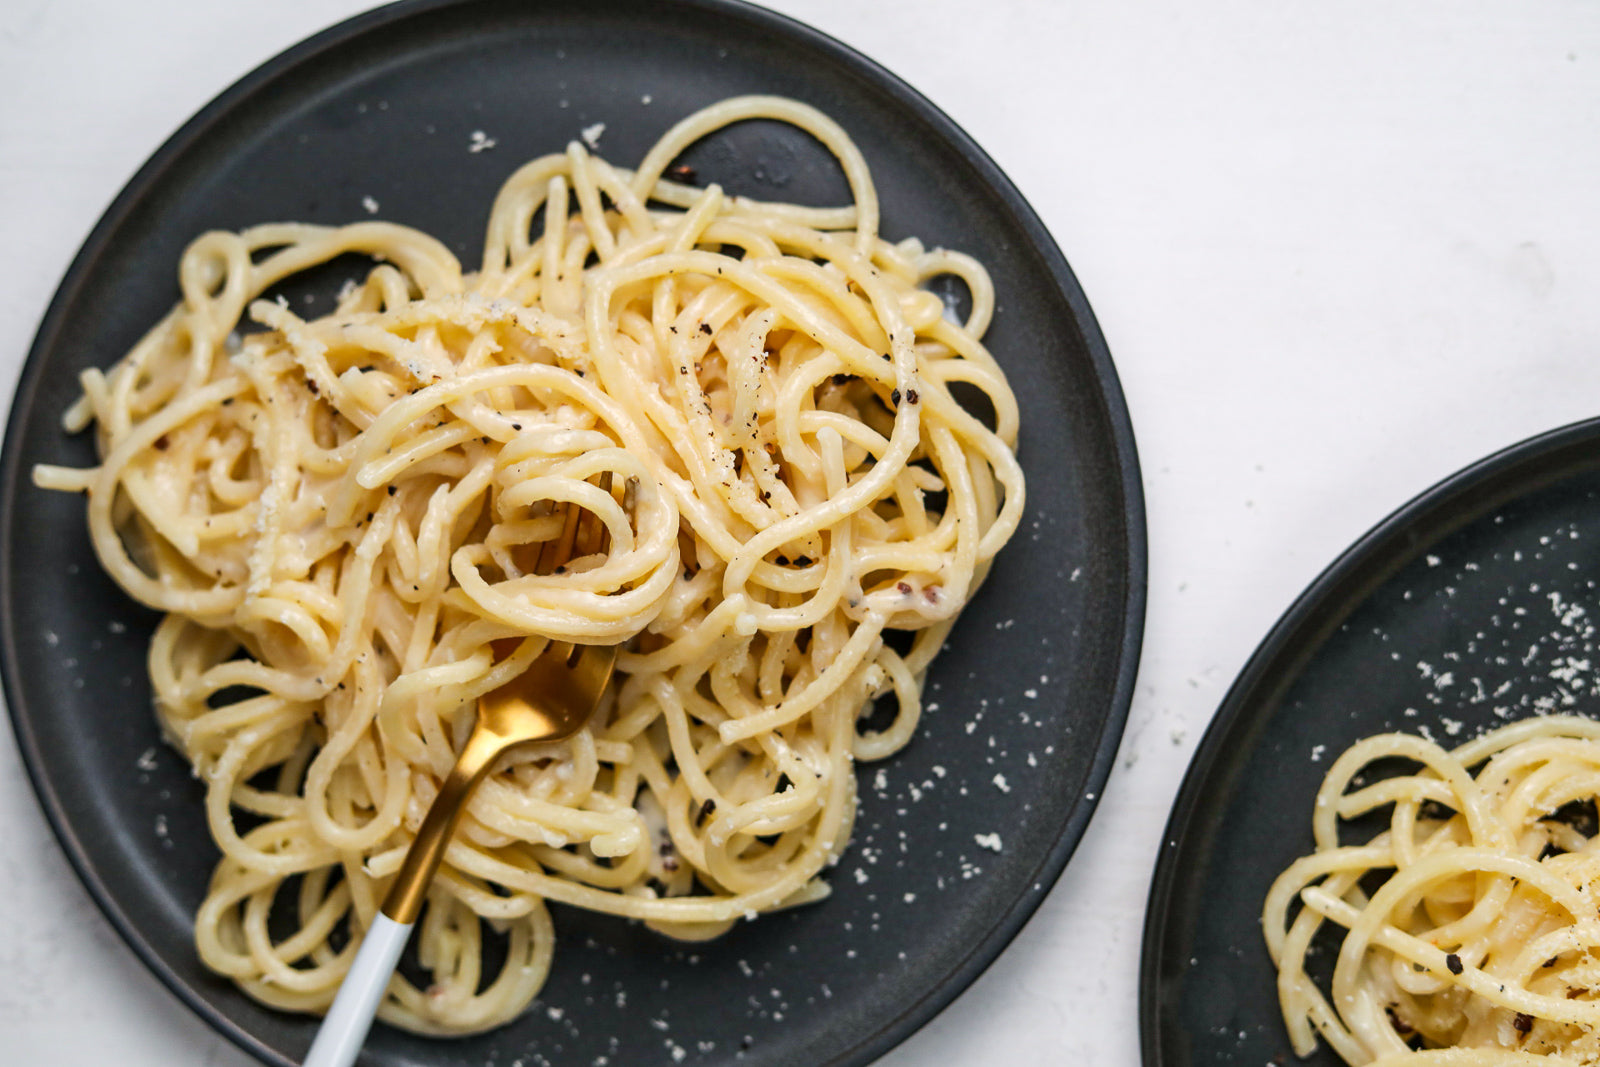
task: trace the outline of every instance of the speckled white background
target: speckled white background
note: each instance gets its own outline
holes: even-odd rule
[[[988,149],[1045,219],[1081,279],[1108,337],[1133,413],[1144,470],[1151,539],[1149,622],[1139,685],[1112,783],[1069,870],[1014,945],[953,1007],[881,1062],[889,1066],[1137,1062],[1137,965],[1144,897],[1169,804],[1189,756],[1234,673],[1290,600],[1351,540],[1418,491],[1479,456],[1531,434],[1600,411],[1600,5],[1588,0],[1365,0],[1315,4],[1260,0],[775,0],[772,5],[852,44],[919,88]],[[217,91],[285,46],[367,5],[363,0],[0,0],[0,380],[7,398],[40,315],[75,249],[124,180],[169,133]],[[198,1022],[124,948],[69,871],[34,802],[8,731],[0,730],[0,1045],[9,1064],[246,1065],[248,1060]]]

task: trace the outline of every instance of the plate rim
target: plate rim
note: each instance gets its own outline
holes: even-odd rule
[[[1146,1067],[1171,1067],[1179,1061],[1164,1049],[1161,993],[1175,893],[1204,792],[1225,765],[1236,732],[1264,725],[1280,710],[1271,691],[1292,684],[1304,662],[1306,645],[1314,646],[1366,599],[1345,590],[1348,585],[1367,585],[1367,593],[1425,548],[1515,498],[1576,473],[1585,452],[1590,465],[1600,467],[1600,417],[1592,417],[1540,432],[1502,447],[1446,475],[1381,518],[1334,558],[1293,600],[1254,649],[1225,694],[1189,762],[1163,829],[1147,897],[1141,940],[1138,1017],[1141,1061]],[[1426,539],[1407,544],[1417,527],[1432,531]],[[1560,454],[1570,450],[1578,454],[1561,460]]]
[[[883,1020],[872,1034],[822,1067],[864,1067],[907,1039],[958,997],[999,957],[1031,918],[1077,848],[1105,792],[1130,709],[1141,654],[1148,595],[1148,534],[1144,493],[1131,416],[1106,340],[1079,280],[1036,211],[983,148],[946,113],[897,74],[855,48],[791,16],[742,0],[660,0],[665,6],[740,20],[821,51],[933,126],[969,162],[1015,217],[1076,317],[1094,373],[1121,500],[1121,530],[1127,565],[1119,577],[1124,592],[1115,676],[1085,786],[1096,799],[1082,798],[1072,807],[1050,849],[1040,854],[1028,883],[1035,888],[1019,894],[958,963],[900,1014]],[[117,230],[174,162],[203,141],[214,126],[293,69],[368,33],[440,9],[477,6],[486,0],[397,0],[343,18],[271,55],[208,100],[161,143],[122,186],[81,242],[52,294],[21,367],[0,448],[0,500],[15,500],[24,480],[20,415],[35,405],[47,352],[56,346],[64,315]],[[44,773],[36,736],[19,708],[17,631],[9,567],[0,564],[0,684],[19,754],[35,798],[74,873],[99,910],[144,968],[214,1031],[266,1065],[294,1067],[294,1061],[229,1018],[165,964],[151,942],[121,908],[112,887],[96,873],[87,847],[65,814],[58,790]],[[0,525],[0,562],[9,559],[14,547],[9,526]]]

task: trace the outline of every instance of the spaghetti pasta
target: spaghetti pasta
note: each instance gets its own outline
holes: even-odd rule
[[[150,643],[149,670],[162,727],[205,783],[207,817],[222,856],[195,922],[200,957],[262,1003],[301,1012],[325,1009],[471,722],[474,698],[513,677],[551,640],[624,644],[615,693],[575,739],[512,752],[475,793],[432,888],[416,941],[425,987],[395,975],[379,1016],[420,1033],[467,1033],[503,1024],[528,1006],[547,975],[553,942],[547,900],[633,918],[680,939],[713,937],[741,918],[826,896],[823,872],[848,844],[855,805],[853,760],[884,758],[907,743],[918,723],[921,677],[1018,520],[1024,503],[1013,392],[980,340],[995,306],[988,276],[970,257],[879,237],[877,201],[865,160],[840,127],[811,107],[777,97],[742,97],[717,104],[677,123],[630,173],[574,145],[517,169],[493,202],[481,269],[469,275],[437,239],[376,220],[335,228],[279,223],[195,239],[178,264],[182,301],[111,369],[86,371],[68,429],[95,428],[102,462],[90,469],[36,467],[38,485],[86,493],[93,545],[106,570],[134,599],[165,614]],[[662,177],[684,148],[718,128],[759,117],[803,128],[839,158],[855,203],[830,210],[758,202]],[[350,252],[379,261],[324,317],[306,319],[263,295],[286,278]],[[570,503],[593,512],[609,529],[610,551],[540,575],[528,564]],[[957,274],[973,294],[966,322],[954,322],[924,281]],[[977,388],[993,406],[992,427],[959,404],[952,386]],[[894,715],[881,730],[863,725],[876,698],[893,696]],[[505,964],[486,974],[484,938],[504,936]],[[591,484],[604,471],[628,488],[621,501]],[[512,636],[523,642],[497,662],[490,643]]]
[[[1511,723],[1448,751],[1423,737],[1390,733],[1362,739],[1333,763],[1318,794],[1313,819],[1316,848],[1277,877],[1264,904],[1263,929],[1276,967],[1282,1013],[1297,1054],[1310,1055],[1318,1033],[1350,1065],[1420,1063],[1473,1067],[1531,1063],[1600,1064],[1600,834],[1593,805],[1600,794],[1600,723],[1572,716],[1550,716]],[[1327,994],[1306,972],[1312,940],[1327,922],[1345,930]],[[1337,823],[1391,807],[1388,828],[1362,845],[1340,845]],[[1379,760],[1407,760],[1415,771],[1357,784],[1359,775]]]

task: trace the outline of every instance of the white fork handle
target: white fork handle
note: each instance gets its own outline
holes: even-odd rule
[[[380,911],[366,932],[355,959],[318,1031],[304,1062],[304,1067],[350,1067],[358,1056],[379,1004],[413,926],[397,922]]]

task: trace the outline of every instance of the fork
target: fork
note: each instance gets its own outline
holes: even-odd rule
[[[475,726],[428,812],[304,1060],[304,1067],[349,1067],[357,1057],[399,957],[423,906],[428,888],[474,788],[502,753],[515,745],[563,740],[578,732],[593,714],[613,673],[618,646],[591,646],[552,641],[522,674],[479,698]],[[534,573],[551,573],[573,558],[605,551],[609,543],[608,530],[591,512],[567,504],[561,534],[541,547]],[[509,638],[493,642],[497,659],[515,648],[521,639]],[[600,488],[612,492],[610,473],[601,475]]]

